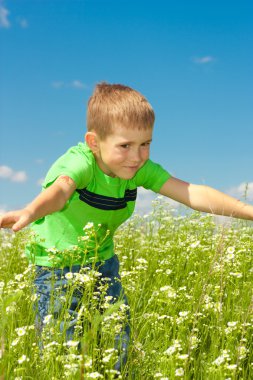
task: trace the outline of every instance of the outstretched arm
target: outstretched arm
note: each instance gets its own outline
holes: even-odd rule
[[[67,176],[59,176],[53,184],[41,193],[29,204],[25,208],[21,210],[8,212],[0,218],[0,228],[11,228],[15,232],[20,230],[32,222],[47,215],[62,209],[67,201],[72,195],[76,188],[75,182],[71,178]]]
[[[244,203],[234,198],[212,188],[208,186],[191,184],[173,177],[171,177],[162,187],[159,192],[159,193],[183,204],[195,210],[219,215],[230,216],[243,219],[253,220],[253,206]]]

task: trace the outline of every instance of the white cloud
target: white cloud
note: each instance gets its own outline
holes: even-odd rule
[[[4,6],[0,4],[0,27],[8,29],[6,28],[9,28],[11,26],[10,22],[8,18],[9,14],[10,14],[9,10],[4,7]]]
[[[216,59],[214,57],[210,56],[203,56],[201,57],[195,57],[193,58],[193,62],[194,62],[198,64],[207,64],[215,61]]]
[[[64,82],[60,81],[54,81],[53,83],[52,81],[52,86],[55,88],[60,88],[64,87]]]
[[[145,188],[140,187],[137,192],[137,196],[136,205],[135,211],[139,214],[144,215],[142,214],[147,214],[151,212],[153,208],[153,203],[159,196],[159,202],[164,202],[164,206],[169,208],[169,207],[177,209],[180,205],[178,202],[173,201],[173,200],[155,193],[150,190],[146,190]]]
[[[36,184],[39,186],[41,186],[43,184],[44,180],[44,178],[41,178],[37,180]]]
[[[253,182],[247,182],[249,183],[243,182],[237,186],[230,188],[227,192],[229,195],[251,202],[253,201]]]
[[[10,11],[3,5],[3,1],[0,0],[0,28],[4,28],[7,29],[11,27],[11,23],[9,19]],[[24,29],[28,27],[28,20],[23,17],[17,17],[15,21],[20,27]]]
[[[56,81],[52,82],[52,86],[57,89],[64,88],[84,89],[87,88],[87,85],[81,81],[79,80],[74,80],[70,82],[58,81]]]
[[[152,209],[152,201],[156,198],[156,194],[154,192],[147,190],[144,188],[140,187],[137,192],[136,209],[135,209],[137,213],[142,214],[144,214],[149,213]]]
[[[8,210],[7,209],[7,205],[3,204],[0,204],[0,215],[5,214]]]
[[[7,166],[3,165],[1,166],[0,167],[0,179],[5,179],[9,180],[13,182],[18,182],[23,183],[21,182],[26,182],[28,178],[26,172],[24,171],[15,171],[11,168]]]
[[[17,171],[19,172],[14,172],[11,177],[11,180],[14,182],[26,182],[27,180],[27,175],[25,171]]]
[[[39,165],[40,165],[44,163],[44,159],[39,158],[35,160],[35,163]]]
[[[24,18],[20,18],[19,17],[18,22],[21,28],[25,29],[28,28],[28,21]]]
[[[79,80],[75,80],[71,82],[71,87],[78,89],[81,89],[86,88],[86,85],[80,81]]]
[[[13,170],[7,166],[0,166],[0,178],[10,178],[13,172]]]

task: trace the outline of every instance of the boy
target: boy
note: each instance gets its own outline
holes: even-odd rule
[[[55,287],[62,286],[61,277],[68,272],[79,272],[83,267],[89,266],[95,257],[96,265],[102,276],[110,279],[107,294],[112,297],[112,303],[121,297],[127,306],[127,300],[120,285],[118,260],[113,247],[113,235],[118,226],[130,217],[134,209],[138,186],[142,186],[173,199],[196,210],[222,215],[253,220],[253,207],[206,186],[190,184],[173,177],[159,165],[149,160],[149,152],[155,118],[153,110],[147,100],[138,92],[126,86],[101,83],[96,88],[88,103],[87,120],[87,132],[85,136],[85,144],[81,143],[70,150],[56,161],[49,171],[44,181],[42,193],[23,209],[5,214],[0,220],[0,227],[18,231],[32,222],[31,230],[35,232],[36,242],[27,247],[27,254],[31,262],[36,263],[37,273],[35,284],[40,295],[38,309],[41,328],[43,320],[48,313],[50,300],[52,275],[56,275]],[[122,363],[125,363],[130,329],[128,324],[120,337],[116,335],[116,343],[121,355],[115,367],[119,371]],[[76,316],[79,300],[74,297],[69,312]],[[73,323],[67,330],[68,339],[73,336]],[[89,233],[91,224],[96,231],[96,238]],[[49,254],[53,247],[56,252],[53,262]]]

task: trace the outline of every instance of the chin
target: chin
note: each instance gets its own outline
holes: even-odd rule
[[[127,180],[132,179],[135,175],[137,173],[133,174],[129,175],[131,174],[126,175],[128,174],[122,175],[118,175],[118,178],[125,180]]]

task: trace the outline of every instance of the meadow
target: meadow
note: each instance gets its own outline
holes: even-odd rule
[[[115,249],[120,259],[122,283],[128,298],[131,312],[131,340],[126,368],[119,378],[126,379],[149,380],[153,379],[164,380],[184,379],[225,380],[253,379],[253,302],[252,291],[253,269],[253,223],[235,220],[227,224],[217,224],[212,216],[195,212],[177,211],[158,199],[154,203],[153,211],[148,215],[136,215],[119,230],[115,238]],[[114,335],[125,322],[125,311],[120,302],[113,307],[105,297],[98,312],[98,296],[93,292],[96,275],[93,271],[78,277],[68,276],[69,284],[64,304],[68,303],[76,287],[84,287],[86,291],[78,314],[80,318],[76,330],[76,339],[67,342],[59,329],[59,324],[50,313],[44,321],[43,342],[45,348],[41,351],[34,320],[34,307],[36,300],[32,284],[34,268],[28,265],[23,249],[29,236],[26,230],[15,235],[5,231],[0,231],[0,310],[1,314],[0,341],[0,379],[11,380],[38,379],[42,380],[79,379],[115,379],[117,374],[113,369],[117,354],[114,345]],[[61,318],[68,318],[63,308]],[[103,286],[99,291],[103,295]]]

